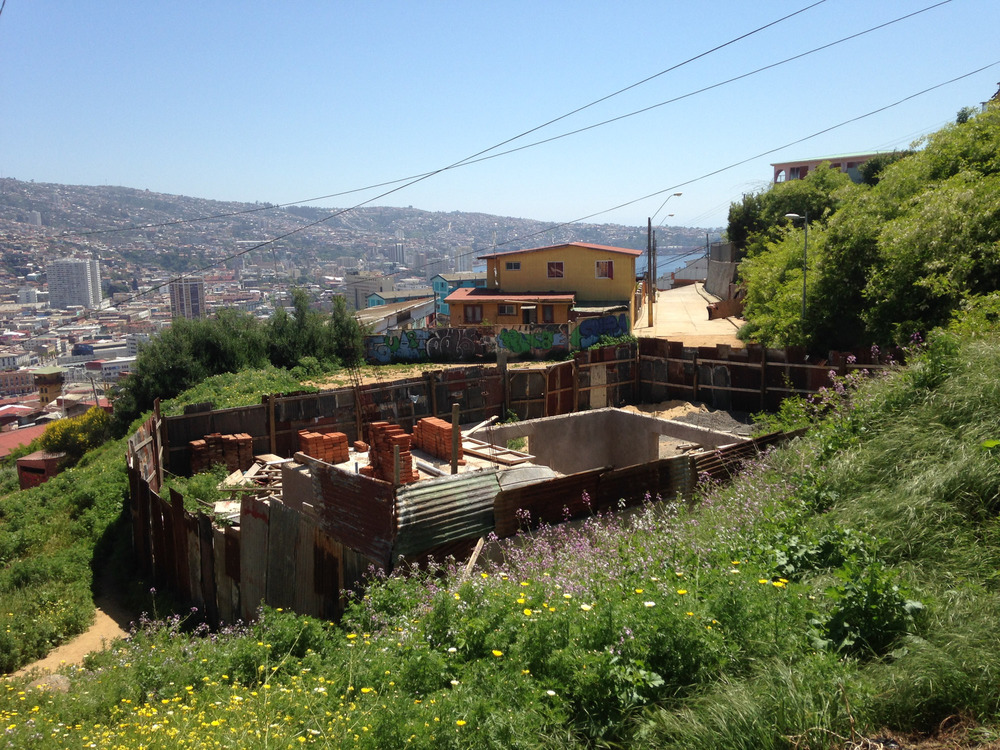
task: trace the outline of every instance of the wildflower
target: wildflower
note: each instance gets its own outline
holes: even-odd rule
[[[653,607],[655,606],[655,602],[653,601],[644,601],[644,606],[648,608]]]
[[[772,585],[777,588],[784,588],[786,584],[783,581],[779,580],[780,581],[776,581],[772,582]]]
[[[503,652],[501,650],[494,649],[492,652],[493,656],[498,658],[503,656]]]
[[[352,640],[357,638],[357,634],[355,633],[348,633],[346,637],[347,639]]]
[[[457,726],[462,726],[466,725],[466,721],[461,719],[459,719],[455,721]]]
[[[546,694],[551,697],[551,696],[555,696],[556,694],[554,690],[548,689],[550,690],[546,690]]]
[[[592,606],[588,604],[582,604],[580,607],[581,610],[586,611],[590,611],[592,608]]]
[[[678,595],[683,595],[687,594],[687,590],[685,589],[678,589],[677,592]]]
[[[636,594],[641,594],[645,591],[641,588],[637,588],[634,590]]]
[[[533,613],[533,612],[530,608],[526,608],[523,610],[523,614],[530,617]]]

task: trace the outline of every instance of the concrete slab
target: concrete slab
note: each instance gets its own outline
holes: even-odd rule
[[[734,317],[714,320],[708,320],[707,306],[719,299],[705,290],[703,284],[698,283],[669,290],[660,291],[653,306],[653,327],[648,326],[648,309],[643,305],[633,332],[638,337],[662,338],[680,342],[687,346],[712,346],[718,344],[726,344],[736,348],[743,348],[743,344],[736,336],[736,331],[745,323],[742,319]]]

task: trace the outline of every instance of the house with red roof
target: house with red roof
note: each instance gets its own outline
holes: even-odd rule
[[[445,299],[451,311],[451,325],[456,326],[500,325],[508,327],[541,324],[564,324],[581,318],[628,311],[630,320],[634,320],[634,294],[636,283],[636,260],[643,251],[586,243],[566,243],[558,245],[478,256],[487,263],[486,287],[458,288]]]

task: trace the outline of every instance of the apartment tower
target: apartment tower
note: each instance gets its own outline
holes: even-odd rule
[[[89,309],[98,308],[102,299],[99,260],[93,259],[66,258],[53,261],[47,265],[46,270],[50,307],[62,309],[79,306]]]

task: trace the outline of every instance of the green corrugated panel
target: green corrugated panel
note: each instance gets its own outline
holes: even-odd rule
[[[496,471],[466,473],[418,482],[398,489],[396,497],[397,536],[393,550],[393,557],[413,555],[453,541],[488,534],[494,527],[493,510],[494,500],[500,489]]]

